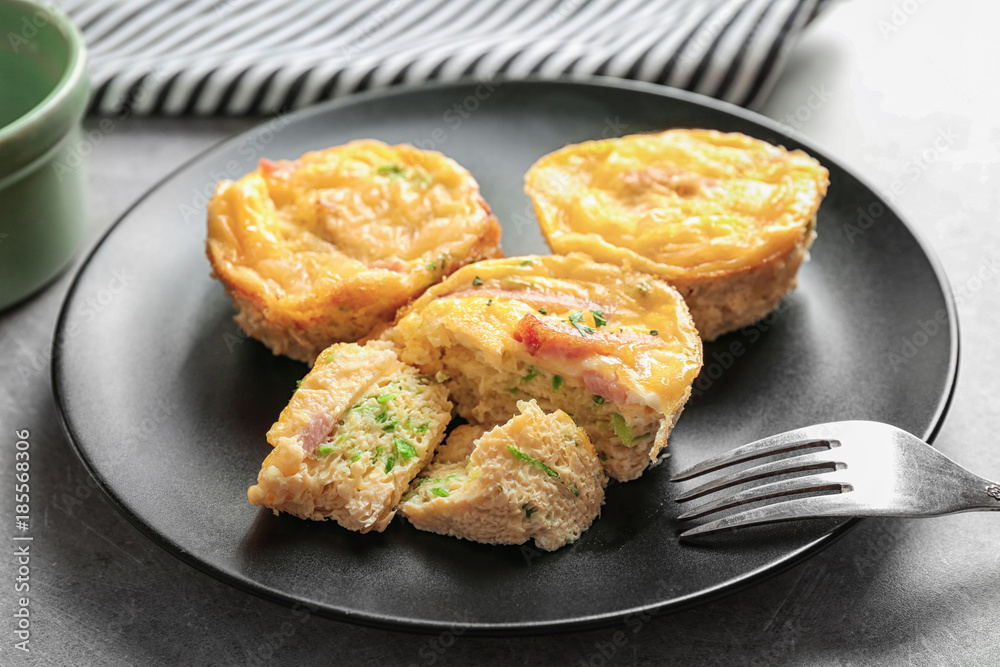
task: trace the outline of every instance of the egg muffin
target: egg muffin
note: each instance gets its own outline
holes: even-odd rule
[[[538,548],[551,551],[576,541],[600,513],[606,478],[596,451],[585,433],[562,410],[546,415],[534,401],[517,403],[520,414],[477,438],[468,457],[458,462],[435,461],[422,472],[400,506],[400,513],[419,529],[490,544],[522,544],[533,537]]]
[[[765,317],[796,284],[797,272],[815,238],[815,218],[829,183],[827,170],[801,150],[788,151],[742,134],[692,129],[676,129],[654,134],[635,135],[568,146],[540,158],[526,174],[526,188],[549,246],[557,253],[586,252],[599,261],[622,264],[661,277],[682,292],[703,339],[709,340]]]
[[[309,363],[332,342],[356,341],[380,325],[391,321],[397,309],[463,264],[489,257],[499,257],[500,227],[469,172],[442,154],[405,145],[390,146],[374,140],[363,140],[306,154],[294,161],[261,160],[257,169],[236,181],[220,181],[208,208],[207,254],[215,277],[222,281],[236,308],[239,327],[274,351]]]
[[[637,478],[661,450],[688,397],[702,362],[702,345],[684,301],[675,289],[651,276],[606,264],[598,264],[582,253],[563,256],[533,256],[484,261],[461,268],[400,312],[396,324],[383,333],[383,339],[396,344],[401,359],[444,381],[460,416],[475,424],[504,423],[515,413],[518,400],[534,398],[545,412],[562,409],[584,428],[611,475],[622,481]]]
[[[278,420],[266,435],[273,448],[262,464],[257,483],[248,489],[248,502],[307,519],[336,521],[345,528],[361,532],[383,531],[393,517],[396,506],[411,481],[431,459],[452,415],[445,387],[401,362],[389,345],[375,341],[364,347],[349,343],[335,344],[323,352],[300,384]]]

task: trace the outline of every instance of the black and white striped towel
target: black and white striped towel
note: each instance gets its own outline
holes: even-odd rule
[[[803,28],[819,11],[825,0],[391,0],[384,2],[361,0],[63,0],[58,4],[81,28],[89,45],[93,87],[92,112],[108,114],[257,114],[305,106],[323,99],[395,84],[467,77],[519,76],[556,77],[567,73],[608,75],[668,84],[754,108],[765,99]]]

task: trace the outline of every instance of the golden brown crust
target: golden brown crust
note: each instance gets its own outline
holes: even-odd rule
[[[261,167],[236,182],[220,182],[209,206],[207,253],[214,277],[223,282],[237,309],[236,321],[249,335],[262,341],[275,352],[308,362],[332,342],[357,340],[393,319],[397,310],[446,275],[471,262],[499,256],[500,225],[483,199],[471,174],[442,154],[367,140],[306,154],[294,162],[261,161]]]
[[[797,287],[797,273],[802,262],[807,259],[809,247],[817,235],[813,232],[803,234],[801,241],[791,250],[768,260],[762,264],[742,271],[713,277],[696,277],[672,280],[672,284],[684,297],[700,334],[705,341],[711,341],[726,333],[737,330],[761,319],[777,307],[783,297]]]
[[[611,475],[622,482],[639,477],[665,445],[672,423],[688,398],[702,362],[701,343],[685,303],[677,291],[652,276],[597,263],[583,255],[520,257],[488,261],[465,267],[431,289],[400,314],[396,325],[382,335],[397,346],[401,359],[432,375],[441,375],[455,401],[457,414],[475,423],[501,423],[513,414],[518,399],[533,397],[544,411],[563,410],[585,429]]]
[[[764,317],[795,284],[795,275],[814,237],[815,216],[829,184],[828,171],[801,150],[790,151],[741,134],[691,129],[675,130],[572,145],[540,158],[526,175],[526,187],[549,245],[556,253],[585,252],[601,261],[618,263],[659,276],[684,294],[703,339],[709,340]]]

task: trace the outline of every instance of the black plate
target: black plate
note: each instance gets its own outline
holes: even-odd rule
[[[834,519],[749,530],[699,545],[679,544],[671,471],[763,435],[818,422],[846,419],[878,419],[931,439],[946,409],[957,371],[957,323],[949,291],[937,264],[894,211],[851,172],[775,123],[729,105],[647,84],[591,81],[433,85],[361,95],[276,119],[213,148],[167,178],[131,208],[100,243],[77,276],[60,316],[53,349],[54,386],[66,430],[84,464],[120,511],[152,539],[188,563],[245,590],[347,621],[415,630],[461,627],[473,632],[538,632],[610,623],[637,612],[681,609],[755,582],[812,554],[852,524]],[[800,272],[800,287],[765,321],[706,346],[704,372],[669,445],[674,457],[633,483],[610,485],[602,516],[576,545],[546,555],[528,547],[487,546],[416,531],[400,518],[381,535],[357,535],[332,525],[276,516],[248,504],[245,495],[269,449],[264,436],[307,367],[275,356],[237,330],[222,286],[211,279],[204,253],[204,204],[218,178],[242,176],[261,158],[293,158],[306,151],[365,137],[441,150],[472,170],[504,227],[503,245],[508,255],[547,251],[522,188],[523,173],[535,159],[570,142],[676,126],[737,131],[792,148],[803,147],[831,169],[831,190],[821,209],[812,259]]]

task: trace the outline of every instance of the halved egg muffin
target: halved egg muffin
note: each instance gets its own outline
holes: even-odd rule
[[[311,363],[318,353],[333,342],[358,340],[380,325],[391,321],[397,309],[461,265],[488,257],[499,257],[500,226],[480,194],[478,185],[468,171],[442,154],[405,145],[390,146],[374,140],[363,140],[306,154],[294,161],[260,161],[259,168],[235,182],[221,181],[209,205],[207,253],[214,275],[223,282],[237,309],[236,320],[245,332],[280,354]]]
[[[400,507],[400,513],[419,529],[490,544],[521,544],[533,538],[540,548],[551,551],[576,541],[600,513],[606,478],[596,451],[585,433],[561,410],[546,415],[534,401],[521,401],[516,404],[520,414],[478,437],[469,456],[457,462],[435,460],[415,481]]]
[[[383,531],[393,517],[396,506],[411,481],[430,460],[450,421],[452,405],[443,386],[400,361],[389,345],[375,341],[363,347],[356,344],[335,344],[322,353],[266,436],[273,448],[262,464],[257,483],[248,490],[248,502],[307,519],[336,521],[343,527],[360,532]]]
[[[504,423],[515,413],[518,400],[534,398],[545,412],[562,409],[584,428],[611,475],[622,481],[638,478],[662,448],[691,391],[702,362],[702,346],[684,301],[675,289],[649,275],[599,263],[580,253],[563,256],[533,256],[484,261],[461,268],[400,312],[396,324],[382,335],[397,346],[400,359],[445,382],[460,416],[476,424]]]
[[[797,272],[815,236],[815,217],[828,186],[828,171],[802,150],[789,151],[742,134],[692,129],[675,129],[659,133],[635,135],[571,145],[540,158],[526,174],[526,188],[549,246],[557,253],[584,252],[598,260],[625,265],[662,277],[684,295],[701,336],[707,341],[758,320],[771,311],[796,284]]]

